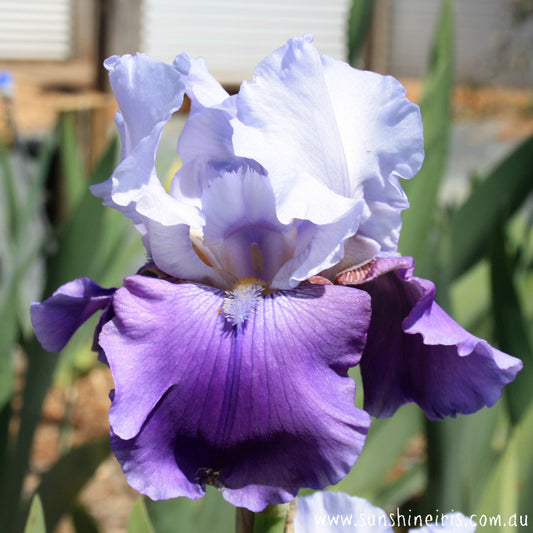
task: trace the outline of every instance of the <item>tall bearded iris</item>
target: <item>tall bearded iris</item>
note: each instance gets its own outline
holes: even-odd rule
[[[423,139],[419,108],[405,99],[405,90],[395,79],[353,69],[346,64],[318,54],[309,36],[293,39],[258,64],[253,81],[244,83],[237,95],[229,96],[207,71],[203,62],[182,53],[171,66],[141,55],[109,58],[105,63],[120,109],[115,117],[123,143],[120,165],[107,181],[92,188],[93,194],[131,219],[140,232],[151,261],[116,291],[105,290],[84,277],[60,288],[49,300],[32,306],[32,320],[44,348],[59,351],[81,323],[98,308],[104,310],[97,328],[96,347],[110,367],[115,383],[110,411],[111,446],[132,486],[155,499],[203,496],[207,484],[216,486],[228,502],[254,511],[292,499],[301,487],[322,488],[343,478],[360,454],[370,421],[369,414],[389,417],[403,402],[416,401],[431,419],[471,412],[495,402],[522,364],[467,333],[435,304],[433,283],[413,276],[413,260],[396,256],[402,210],[409,205],[398,179],[414,177],[423,162]],[[177,147],[184,164],[174,178],[168,195],[155,172],[155,157],[163,126],[181,105],[185,93],[191,98],[191,112]],[[365,392],[365,412],[354,406],[355,385],[346,371],[360,362]]]

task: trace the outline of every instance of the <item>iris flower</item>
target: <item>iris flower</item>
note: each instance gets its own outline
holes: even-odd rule
[[[381,509],[362,498],[350,496],[340,492],[325,491],[315,493],[309,496],[298,498],[298,504],[294,524],[294,533],[340,533],[344,532],[363,533],[394,533],[393,526],[406,526],[416,522],[417,525],[425,523],[422,527],[409,529],[409,533],[475,533],[477,526],[475,521],[457,512],[444,515],[418,515],[412,516],[395,513],[388,515]]]
[[[103,289],[85,277],[67,284],[42,303],[32,304],[32,321],[44,349],[58,352],[84,320],[102,308],[94,345],[111,370],[115,384],[110,410],[111,446],[132,486],[154,499],[203,496],[207,484],[217,487],[228,502],[254,511],[292,499],[301,487],[322,488],[343,478],[360,455],[372,416],[390,416],[403,403],[416,401],[431,419],[474,411],[496,402],[504,385],[513,380],[522,363],[464,331],[434,301],[434,284],[413,276],[413,260],[397,255],[402,210],[409,205],[398,178],[412,179],[423,162],[423,136],[419,108],[406,99],[404,87],[392,77],[355,70],[345,63],[318,54],[309,35],[293,39],[259,63],[252,81],[243,83],[238,94],[230,96],[208,72],[203,61],[181,53],[171,66],[141,54],[110,57],[105,63],[119,107],[115,120],[122,138],[121,162],[108,180],[91,188],[95,195],[133,220],[151,260],[117,290]],[[155,158],[164,125],[180,107],[186,93],[192,108],[177,147],[183,163],[167,193],[155,171]],[[361,365],[365,397],[364,411],[354,406],[355,385],[347,369]]]

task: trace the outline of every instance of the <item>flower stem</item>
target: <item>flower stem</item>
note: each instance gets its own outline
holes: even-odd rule
[[[263,512],[255,513],[243,508],[236,508],[236,533],[293,533],[293,522],[296,509],[296,503],[294,501],[289,504],[269,505]]]

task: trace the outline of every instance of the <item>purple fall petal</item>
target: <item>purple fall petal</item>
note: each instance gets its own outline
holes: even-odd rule
[[[108,322],[114,318],[114,311],[112,303],[112,299],[111,298],[107,305],[103,310],[100,316],[96,327],[93,336],[92,350],[98,354],[98,360],[103,363],[109,366],[107,359],[103,350],[99,344],[99,336],[101,332],[104,325]]]
[[[470,334],[449,317],[434,301],[435,288],[432,282],[413,276],[413,261],[409,258],[385,258],[375,260],[366,273],[367,282],[357,286],[368,292],[372,299],[372,319],[366,347],[361,362],[366,410],[372,415],[382,417],[391,416],[402,404],[413,401],[421,407],[429,418],[434,420],[459,413],[469,414],[485,406],[492,406],[500,397],[503,387],[514,379],[523,365],[520,361],[492,347],[485,341]]]
[[[258,511],[270,504],[291,500],[302,486],[320,488],[336,482],[346,475],[361,451],[369,423],[369,416],[354,406],[355,383],[347,376],[347,369],[358,362],[363,349],[370,316],[369,298],[364,292],[351,288],[305,284],[297,289],[258,297],[258,304],[251,317],[241,326],[231,326],[224,314],[224,292],[195,283],[176,283],[139,276],[126,278],[124,288],[118,290],[113,302],[116,317],[104,326],[100,338],[115,380],[115,394],[111,408],[112,447],[133,487],[155,499],[183,496],[194,498],[202,496],[208,483],[220,488],[225,499],[235,505]]]
[[[106,307],[111,300],[116,289],[104,289],[85,276],[70,282],[62,286],[49,298],[41,303],[33,302],[30,309],[31,319],[37,338],[45,350],[52,352],[59,352],[67,343],[78,328],[91,316],[97,311]]]

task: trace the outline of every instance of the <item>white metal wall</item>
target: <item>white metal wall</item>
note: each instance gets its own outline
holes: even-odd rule
[[[59,60],[68,58],[71,53],[71,5],[70,0],[0,0],[0,59],[14,59]]]
[[[294,35],[313,32],[317,46],[322,53],[344,59],[346,55],[346,21],[351,0],[142,0],[140,50],[170,63],[176,55],[184,51],[205,58],[210,69],[222,83],[237,83],[250,77],[257,62]],[[513,26],[511,19],[511,0],[454,0],[456,32],[456,81],[491,82],[525,85],[533,83],[533,18],[529,20],[529,25]],[[73,35],[73,5],[87,7],[93,0],[0,0],[0,59],[62,60],[79,52],[80,33]],[[384,5],[388,6],[387,27],[377,28],[377,39],[381,33],[385,41],[386,70],[400,77],[419,76],[424,72],[442,0],[384,0]],[[86,17],[91,13],[91,9],[85,9]]]
[[[222,82],[237,83],[252,76],[254,66],[265,56],[283,44],[292,36],[308,33],[315,34],[315,42],[321,53],[344,59],[346,55],[346,21],[350,0],[144,0],[141,28],[141,50],[163,61],[171,62],[177,54],[185,51],[196,57],[204,57],[211,72]]]

